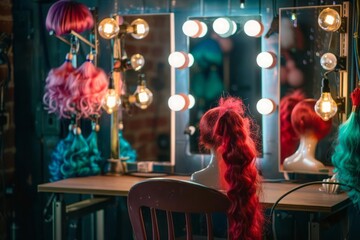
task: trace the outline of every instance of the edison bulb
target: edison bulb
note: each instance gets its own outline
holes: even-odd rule
[[[324,54],[323,54],[320,60],[320,63],[323,68],[323,69],[328,70],[334,70],[336,68],[337,64],[337,60],[336,56],[332,53],[326,53]]]
[[[318,17],[318,23],[321,28],[326,31],[333,32],[337,31],[340,28],[341,24],[341,18],[338,12],[335,10],[331,8],[327,8],[323,10],[322,10]]]
[[[314,109],[317,114],[325,121],[327,121],[335,115],[337,111],[337,105],[336,103],[331,96],[330,92],[323,92],[320,97],[320,98],[316,103]]]
[[[133,33],[130,34],[136,39],[142,39],[146,37],[148,35],[149,31],[149,26],[147,22],[144,20],[139,18],[135,20],[130,24],[135,28]]]
[[[145,64],[145,60],[143,56],[140,54],[134,54],[133,56],[132,54],[131,61],[131,65],[133,69],[133,70],[137,71],[141,69],[144,65]]]
[[[101,37],[105,39],[111,39],[115,37],[119,32],[120,30],[119,26],[117,22],[114,18],[104,18],[100,23],[98,27],[98,31]]]
[[[135,100],[134,104],[141,109],[145,109],[152,103],[153,99],[153,95],[151,91],[147,88],[146,84],[145,75],[143,74],[139,74],[139,82],[136,90],[134,93]]]
[[[102,105],[104,109],[105,109],[108,114],[112,114],[113,112],[117,110],[118,107],[121,103],[120,97],[119,96],[114,89],[108,89],[108,91],[103,101],[103,105]]]

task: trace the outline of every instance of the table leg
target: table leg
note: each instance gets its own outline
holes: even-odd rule
[[[314,221],[314,214],[310,214],[310,219],[308,223],[308,239],[311,240],[319,240],[320,238],[320,226],[319,222]]]
[[[63,195],[61,194],[56,194],[56,195],[53,201],[53,240],[65,240],[66,236],[66,225],[65,227],[66,221],[65,204],[63,199]]]
[[[96,212],[96,238],[97,240],[101,240],[105,239],[104,232],[105,234],[104,227],[104,210],[100,210]]]

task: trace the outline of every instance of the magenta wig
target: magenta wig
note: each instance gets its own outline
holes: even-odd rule
[[[69,109],[77,115],[77,119],[82,117],[87,118],[91,116],[100,114],[101,107],[102,101],[106,94],[108,87],[108,78],[106,74],[102,69],[97,67],[92,63],[93,55],[88,55],[86,62],[85,62],[69,76],[69,79],[66,83],[66,87],[72,95],[65,101],[65,108]]]
[[[283,163],[284,159],[289,156],[295,152],[298,146],[299,142],[299,136],[295,132],[292,126],[291,121],[291,114],[296,104],[305,99],[304,93],[300,89],[289,93],[281,99],[280,104],[280,128],[281,150],[281,163]]]
[[[300,136],[310,134],[312,134],[319,140],[325,137],[331,130],[332,126],[332,120],[327,121],[323,121],[320,116],[317,115],[314,109],[316,103],[316,99],[305,99],[296,105],[292,112],[291,118],[291,122],[294,129],[296,133]]]
[[[57,36],[65,34],[69,34],[72,30],[78,33],[81,33],[94,27],[94,20],[92,15],[90,11],[86,5],[74,1],[68,0],[60,0],[53,4],[50,8],[47,15],[46,20],[46,26],[47,30],[51,32],[53,31]]]
[[[262,206],[260,205],[258,195],[260,187],[260,177],[255,165],[255,161],[257,154],[256,145],[252,137],[251,128],[252,123],[251,119],[245,116],[243,102],[239,99],[231,97],[221,98],[219,102],[219,106],[209,110],[202,117],[200,121],[200,144],[205,147],[210,149],[214,149],[219,156],[225,161],[226,168],[224,177],[229,186],[227,195],[232,203],[228,211],[229,215],[229,239],[257,240],[262,239],[262,234],[264,218]]]
[[[66,102],[71,94],[67,88],[66,89],[66,84],[68,80],[70,75],[74,73],[75,69],[71,62],[72,56],[70,53],[66,55],[66,59],[64,63],[60,67],[51,69],[48,74],[47,79],[46,77],[45,92],[43,97],[43,101],[45,105],[45,109],[47,109],[49,113],[56,113],[61,117],[66,118],[70,117],[69,113],[70,109],[66,107]]]

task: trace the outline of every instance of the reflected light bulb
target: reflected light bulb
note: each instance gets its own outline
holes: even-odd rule
[[[321,91],[322,91],[321,95],[319,99],[316,103],[314,107],[315,112],[325,121],[327,121],[335,115],[337,111],[337,104],[333,99],[331,96],[329,85],[329,81],[326,77],[322,79],[322,84]]]
[[[144,74],[139,74],[139,82],[136,90],[133,95],[134,95],[135,99],[136,99],[134,104],[141,109],[145,109],[152,103],[153,99],[153,95],[151,91],[146,87],[146,83],[145,76]]]
[[[338,30],[341,26],[341,18],[338,12],[335,10],[331,8],[325,8],[327,9],[322,10],[318,17],[318,23],[321,28],[326,31],[334,32]]]
[[[194,58],[192,54],[190,53],[188,53],[189,62],[188,63],[188,67],[191,67],[194,63]]]
[[[131,64],[132,68],[136,71],[140,70],[144,65],[145,64],[145,60],[143,56],[140,54],[134,54],[133,56],[132,54],[131,60]]]
[[[168,61],[171,66],[175,68],[182,69],[188,67],[189,63],[189,58],[188,54],[187,54],[183,52],[174,52],[170,54],[168,58]]]
[[[173,111],[178,111],[183,110],[186,104],[184,97],[179,94],[174,94],[176,95],[172,95],[168,100],[168,104],[169,108]]]
[[[258,66],[260,66],[262,68],[271,68],[275,66],[276,64],[276,59],[275,54],[274,54],[270,52],[262,52],[260,53],[259,53],[256,59]]]
[[[213,23],[213,29],[219,36],[224,38],[232,35],[236,32],[237,28],[237,27],[236,23],[228,18],[226,18],[220,17],[222,18],[217,18]]]
[[[114,18],[104,18],[100,23],[98,27],[98,31],[101,37],[105,39],[111,39],[115,37],[119,32],[120,30],[119,26],[117,22]]]
[[[336,68],[337,64],[337,57],[332,53],[327,53],[323,54],[320,60],[320,63],[323,68],[323,69],[328,70],[334,70]]]
[[[206,35],[208,31],[208,27],[207,26],[204,22],[200,21],[201,27],[202,25],[202,30],[200,36],[199,34],[199,38],[204,37]]]
[[[268,115],[274,112],[275,108],[275,104],[274,103],[271,99],[265,98],[263,98],[259,100],[256,105],[256,108],[259,113],[263,115]]]
[[[245,34],[246,34],[251,37],[260,37],[263,32],[264,29],[262,23],[256,20],[248,20],[244,25],[244,30]]]
[[[190,94],[188,94],[189,104],[188,109],[190,109],[194,107],[195,103],[195,98]]]
[[[144,20],[139,18],[135,20],[131,23],[131,26],[134,26],[134,32],[130,34],[136,39],[142,39],[146,37],[148,35],[149,31],[149,26],[147,22]]]
[[[201,21],[195,20],[186,20],[182,26],[182,30],[185,35],[189,37],[196,38],[198,38],[202,33],[202,26],[200,22]]]
[[[108,114],[112,114],[113,112],[117,110],[118,107],[121,103],[120,97],[119,96],[114,89],[109,88],[107,94],[106,94],[102,105],[104,109],[105,109]]]

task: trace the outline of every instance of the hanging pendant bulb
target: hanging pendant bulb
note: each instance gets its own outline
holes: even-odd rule
[[[134,95],[135,99],[136,99],[134,104],[141,109],[145,109],[151,104],[153,100],[153,96],[152,92],[148,89],[146,85],[145,74],[139,74],[138,77],[139,75],[138,85],[136,90],[133,95]]]
[[[115,91],[114,86],[114,82],[111,76],[109,82],[109,87],[107,92],[103,100],[102,106],[105,111],[109,114],[111,114],[116,111],[117,111],[121,103],[121,100],[117,92]]]
[[[321,87],[322,92],[320,98],[316,103],[314,108],[316,113],[325,121],[327,121],[331,118],[336,114],[338,108],[336,103],[331,96],[329,85],[329,81],[325,76],[322,80],[322,89]]]

